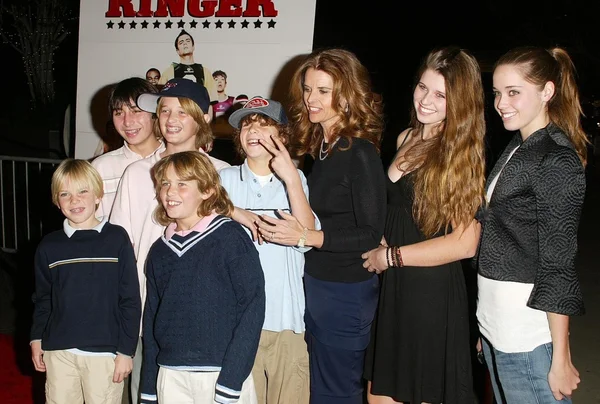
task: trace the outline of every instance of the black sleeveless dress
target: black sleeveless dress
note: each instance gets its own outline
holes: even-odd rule
[[[467,291],[461,261],[435,267],[413,267],[391,268],[382,273],[379,305],[365,364],[365,378],[372,382],[371,394],[388,396],[405,403],[418,404],[422,402],[452,404],[474,403],[471,366]],[[388,202],[385,235],[388,245],[403,246],[426,240],[412,217],[413,193],[413,172],[402,177],[395,183],[387,179]]]

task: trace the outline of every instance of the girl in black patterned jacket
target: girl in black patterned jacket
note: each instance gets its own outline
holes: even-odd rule
[[[517,131],[491,172],[486,185],[487,208],[480,245],[478,286],[479,290],[477,314],[485,359],[492,377],[495,396],[498,403],[571,403],[570,396],[580,381],[578,372],[571,362],[568,334],[570,316],[584,313],[581,291],[575,269],[575,259],[577,248],[577,232],[585,191],[586,137],[580,125],[581,110],[572,62],[565,50],[558,48],[548,50],[528,47],[514,49],[502,56],[495,66],[493,77],[495,107],[508,131]]]

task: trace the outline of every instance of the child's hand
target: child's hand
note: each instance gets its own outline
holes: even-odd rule
[[[131,373],[133,366],[133,359],[127,355],[117,354],[115,361],[115,367],[113,377],[113,383],[120,383]]]
[[[236,207],[234,207],[234,211],[232,215],[232,219],[249,229],[252,235],[252,240],[257,242],[262,245],[263,241],[262,235],[258,231],[258,227],[254,224],[261,218],[256,214],[247,210]]]
[[[295,181],[299,183],[300,178],[296,167],[282,141],[276,136],[270,136],[275,146],[270,145],[262,139],[259,139],[260,144],[273,156],[270,162],[271,168],[288,187]]]
[[[32,360],[34,364],[35,370],[41,372],[45,372],[46,368],[45,364],[43,360],[43,356],[44,352],[41,347],[41,340],[31,342]]]

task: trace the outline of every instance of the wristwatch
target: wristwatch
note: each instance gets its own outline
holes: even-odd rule
[[[302,248],[305,247],[306,240],[308,229],[307,227],[304,227],[302,234],[296,246]]]

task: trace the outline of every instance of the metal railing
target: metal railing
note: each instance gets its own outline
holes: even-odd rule
[[[4,251],[14,252],[30,243],[36,243],[48,230],[54,230],[60,223],[61,217],[58,209],[53,208],[50,191],[51,177],[56,167],[63,160],[57,159],[51,159],[8,156],[0,156],[0,204],[1,246]]]

